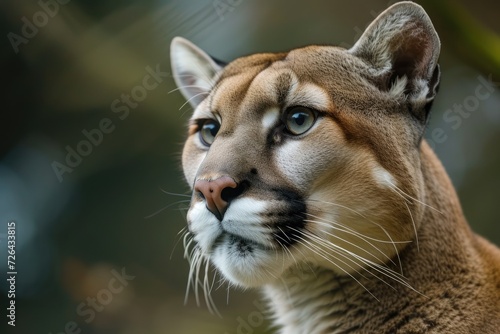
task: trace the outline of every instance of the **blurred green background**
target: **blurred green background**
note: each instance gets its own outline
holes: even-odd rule
[[[209,314],[203,299],[198,307],[192,292],[184,306],[188,267],[178,233],[185,225],[184,217],[189,193],[180,166],[180,154],[191,109],[184,101],[170,76],[169,43],[175,35],[186,37],[217,58],[225,60],[256,52],[284,50],[315,43],[351,46],[369,22],[393,1],[293,1],[237,0],[194,1],[149,0],[145,1],[35,1],[3,0],[0,6],[0,25],[3,35],[0,55],[3,81],[0,126],[0,260],[2,327],[13,333],[115,333],[125,334],[190,333],[270,333],[269,323],[264,320],[258,292],[228,289],[225,283],[212,293],[223,318]],[[434,22],[442,40],[442,82],[427,135],[448,170],[462,200],[465,213],[475,231],[500,244],[498,213],[500,193],[500,96],[497,86],[484,86],[485,80],[500,81],[499,2],[491,0],[433,1],[421,1]],[[16,221],[16,328],[6,327],[7,288],[6,284],[7,260],[6,234],[8,221]],[[71,169],[63,170],[69,150],[85,151],[80,161],[73,157]],[[85,133],[93,134],[95,144],[87,148],[81,141],[86,139]],[[123,268],[130,277],[121,281],[113,279]],[[490,92],[487,98],[478,99],[477,88],[484,92]],[[153,71],[157,71],[156,80],[144,79]],[[101,127],[108,131],[100,137],[95,130]],[[447,110],[455,119],[451,121],[445,117]],[[126,104],[126,94],[135,97]],[[94,298],[99,304],[94,308],[90,304]]]

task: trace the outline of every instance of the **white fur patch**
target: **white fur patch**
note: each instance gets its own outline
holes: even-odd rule
[[[273,250],[267,250],[252,246],[252,251],[248,253],[241,253],[238,245],[230,242],[230,236],[226,235],[219,246],[215,250],[211,258],[213,262],[223,275],[234,284],[245,287],[257,287],[274,281],[291,265],[293,260],[283,252],[277,252]]]
[[[286,94],[291,95],[299,83],[299,82],[295,73],[289,69],[282,69],[270,68],[261,72],[254,78],[246,96],[242,103],[242,109],[245,109],[254,105],[256,96],[259,100],[266,99],[273,101],[278,101],[278,93],[277,86],[280,79],[281,78],[288,75],[291,79],[290,85]],[[230,77],[224,81],[231,79]]]
[[[301,176],[302,169],[310,165],[304,158],[304,155],[300,153],[302,153],[304,143],[299,140],[289,140],[284,144],[277,149],[275,154],[276,164],[280,171],[294,184],[299,185],[303,183],[303,179]]]
[[[262,120],[262,125],[265,131],[269,130],[271,127],[275,125],[279,118],[280,114],[280,112],[278,108],[269,108],[264,114]]]
[[[222,232],[218,219],[206,208],[205,202],[200,201],[192,205],[187,215],[188,221],[190,222],[189,229],[195,236],[195,240],[203,251],[207,253],[211,250],[213,244]]]
[[[334,333],[339,333],[342,323],[343,315],[347,310],[347,306],[345,302],[345,293],[342,288],[341,283],[333,276],[331,272],[319,270],[312,272],[310,268],[305,268],[301,271],[294,271],[291,273],[278,284],[267,286],[265,290],[267,296],[276,315],[276,319],[275,323],[282,328],[280,333],[285,334],[295,334],[304,333],[311,334]]]
[[[268,99],[272,101],[278,101],[279,98],[278,94],[285,94],[284,108],[301,105],[323,111],[330,108],[331,102],[328,95],[324,89],[317,85],[312,83],[304,83],[300,82],[296,75],[292,70],[282,68],[272,67],[261,72],[255,77],[248,90],[248,93],[242,103],[241,107],[243,110],[249,108],[255,104],[255,96],[259,99]],[[262,120],[263,128],[268,128],[270,124],[274,124],[275,118],[273,109],[269,109]],[[278,92],[277,88],[283,78],[288,76],[290,80],[287,92]]]
[[[428,101],[427,95],[429,92],[429,88],[428,81],[421,79],[417,80],[414,80],[414,83],[415,87],[414,92],[410,98],[412,102],[416,104],[420,104],[423,107]]]
[[[330,163],[329,159],[325,159],[325,147],[321,145],[311,145],[311,142],[306,140],[288,140],[275,150],[275,164],[281,173],[283,175],[293,184],[302,189],[307,189],[313,181],[315,177],[315,171],[320,170]],[[316,124],[308,131],[314,131]]]
[[[268,206],[268,202],[258,200],[246,197],[234,200],[229,206],[221,223],[223,228],[225,231],[237,236],[254,241],[267,246],[272,246],[270,231],[263,225],[263,221],[261,214],[267,210]]]
[[[290,266],[293,260],[284,253],[270,248],[274,247],[270,230],[264,225],[261,214],[269,208],[269,202],[248,198],[241,198],[235,200],[230,204],[222,222],[218,221],[213,214],[208,211],[204,202],[200,201],[193,205],[189,211],[188,216],[191,231],[195,236],[196,241],[205,254],[209,254],[216,267],[233,283],[247,287],[254,286],[259,286],[274,280],[286,269]],[[242,240],[234,240],[239,236]]]
[[[288,106],[301,105],[311,107],[317,110],[328,110],[331,103],[327,93],[324,89],[317,85],[310,83],[304,83],[299,85],[297,89],[290,93],[288,97],[286,102]]]
[[[192,119],[210,118],[214,117],[212,113],[210,111],[209,100],[205,99],[196,107],[191,118]]]
[[[231,235],[226,233],[213,252],[211,259],[215,265],[226,278],[234,284],[245,287],[258,287],[276,281],[282,274],[286,270],[295,263],[295,259],[285,252],[265,247],[265,245],[272,243],[264,239],[271,238],[269,229],[262,226],[258,227],[257,224],[251,224],[251,220],[246,220],[244,215],[239,215],[240,221],[227,221],[227,225],[232,224]],[[234,242],[233,235],[241,236],[244,240]],[[263,225],[260,221],[258,225]],[[248,241],[258,241],[256,243]]]
[[[392,86],[388,92],[392,97],[396,98],[401,96],[404,94],[408,81],[407,77],[403,76],[396,79]]]
[[[380,186],[392,188],[396,186],[396,182],[394,178],[391,173],[390,173],[385,169],[379,165],[378,164],[372,168],[372,173],[374,177],[374,178]]]

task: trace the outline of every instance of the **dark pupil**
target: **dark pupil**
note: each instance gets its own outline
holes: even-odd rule
[[[296,124],[300,126],[304,124],[308,115],[306,113],[300,112],[301,113],[296,113],[292,115],[292,117]]]
[[[218,126],[216,124],[212,123],[207,123],[209,124],[205,124],[205,131],[211,135],[213,137],[215,137],[218,131]]]

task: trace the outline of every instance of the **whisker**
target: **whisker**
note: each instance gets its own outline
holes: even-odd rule
[[[178,234],[182,233],[182,237],[184,246],[184,257],[188,260],[189,266],[189,270],[184,303],[187,304],[191,287],[194,293],[197,306],[200,307],[200,297],[199,288],[201,287],[207,307],[210,313],[215,314],[220,317],[222,317],[212,297],[211,293],[215,284],[216,274],[214,271],[213,279],[210,281],[209,267],[210,269],[210,258],[204,254],[194,240],[194,239],[185,226]],[[204,276],[202,280],[200,277],[200,273],[204,265]],[[191,248],[192,244],[195,246]]]
[[[291,241],[287,234],[280,228],[282,227],[277,226],[277,227],[288,239],[288,241],[287,241],[280,236],[276,234],[274,235],[278,238],[279,238],[284,241],[283,242],[287,243],[287,242]],[[285,246],[284,246],[286,250],[290,253],[290,255],[294,261],[296,266],[296,268],[299,268],[300,267],[295,257],[294,257],[292,252]],[[298,248],[294,248],[305,258],[306,257],[304,253]],[[315,272],[309,264],[309,263],[306,262],[307,267],[308,266],[312,273],[316,274]]]
[[[309,238],[309,240],[307,240],[303,238],[301,238],[303,241],[311,243],[311,247],[312,245],[312,237],[317,237],[316,241],[317,240],[322,240],[321,238],[308,231],[307,232],[301,231],[295,228],[291,227],[289,227],[293,230],[304,236]],[[340,259],[336,257],[334,259],[338,260],[350,268],[358,274],[364,278],[367,278],[357,270],[347,263]],[[347,256],[346,255],[339,252],[338,249],[333,249],[333,248],[329,250],[333,250],[336,254],[341,256],[350,261],[355,263],[352,259]],[[318,248],[318,251],[321,251],[328,255],[331,255],[320,248]],[[343,248],[337,247],[341,250]]]
[[[177,238],[176,242],[175,242],[172,250],[170,256],[170,260],[172,260],[173,254],[176,248],[179,243],[184,237],[185,234],[189,233],[186,228],[186,226],[185,225],[177,234]]]
[[[327,223],[322,223],[325,224],[334,224],[339,226],[342,228],[335,228],[335,229],[351,233],[361,238],[377,242],[377,243],[398,244],[406,244],[411,243],[413,242],[408,240],[406,241],[398,241],[384,240],[371,237],[363,234],[341,223],[333,221],[329,221],[324,218],[308,213],[304,214],[308,215],[317,219],[323,220]]]
[[[275,233],[273,233],[274,236],[276,241],[281,247],[285,252],[286,254],[290,256],[295,263],[298,268],[298,263],[296,259],[288,248],[282,243],[278,240],[278,238],[286,242],[282,237]],[[284,261],[284,256],[283,258],[283,268],[285,264]],[[278,229],[279,229],[283,232],[279,226]]]
[[[357,279],[354,276],[327,257],[322,254],[317,250],[313,248],[308,246],[304,239],[300,237],[300,239],[304,240],[304,241],[296,240],[305,247],[309,249],[314,253],[323,258],[338,268],[355,281],[376,300],[379,301],[379,299],[374,296],[372,292],[371,292]],[[335,259],[345,264],[349,267],[351,267],[351,266],[334,256],[333,256]],[[351,268],[355,271],[356,271],[360,276],[365,277],[357,271],[353,268]]]
[[[360,250],[368,253],[368,251],[360,246],[353,243],[339,236],[332,233],[325,231],[321,231],[324,233],[328,235],[338,239]],[[397,264],[380,249],[371,243],[365,240],[362,237],[355,235],[360,238],[367,243],[380,253],[389,261],[395,265]],[[321,222],[313,220],[305,220],[306,222],[310,222],[322,224],[329,227],[342,231],[344,230],[335,227],[331,225]],[[370,255],[372,255],[380,262],[384,262],[377,256],[373,254]],[[350,232],[346,231],[345,232],[350,234]]]
[[[190,266],[188,277],[187,287],[186,288],[185,299],[184,303],[187,304],[190,288],[192,286],[194,291],[195,290],[195,286],[193,280],[194,269],[199,255],[199,252],[197,248],[194,248],[192,252],[191,251],[191,255],[188,259]]]
[[[390,262],[394,265],[397,266],[397,264],[379,248],[368,241],[364,239],[363,234],[359,233],[355,234],[354,235],[358,237],[362,240],[367,243],[376,250],[380,253]],[[342,229],[331,226],[331,224],[337,224],[341,226],[343,226],[344,225],[333,222],[327,223],[311,220],[311,222],[324,225],[344,232],[349,233],[349,231],[345,231]],[[351,244],[351,243],[337,236],[326,231],[322,231],[322,232],[345,241]],[[403,275],[403,271],[402,267],[401,262],[398,257],[399,266],[401,274],[402,275]],[[357,245],[354,244],[355,247],[362,250],[363,251],[368,253],[368,250],[361,248]],[[378,257],[371,253],[369,253],[377,259],[382,263],[384,262]],[[392,245],[392,242],[388,242],[391,243]]]
[[[419,250],[420,252],[419,244],[419,240],[416,226],[415,222],[413,218],[413,216],[409,207],[407,203],[405,202],[403,202],[405,205],[409,213],[412,223],[414,231],[416,242],[418,252]]]
[[[289,253],[290,251],[276,238],[282,238],[275,233],[273,233],[273,237],[274,236],[276,241],[284,252],[283,251],[282,268],[283,270],[285,267],[285,254],[288,255],[289,255],[288,251]],[[276,248],[275,253],[277,256],[278,249],[277,250]],[[292,259],[294,259],[292,255]],[[291,255],[291,252],[290,254]]]
[[[206,265],[205,266],[205,276],[203,286],[205,300],[208,310],[209,308],[210,313],[215,314],[220,317],[222,318],[222,317],[217,308],[211,296],[211,290],[209,280],[208,281],[209,275],[208,271],[209,267],[209,259],[205,258]]]
[[[191,253],[189,253],[189,248],[194,241],[194,240],[192,237],[186,244],[186,237],[189,237],[190,233],[188,233],[183,237],[185,238],[184,243],[184,247],[185,249],[184,254],[184,258],[186,258],[190,264],[191,260],[191,259],[194,253],[197,249],[196,245],[191,251]]]
[[[416,290],[411,287],[402,275],[386,267],[376,263],[361,256],[332,243],[328,243],[317,236],[313,234],[311,237],[317,238],[317,242],[323,244],[328,249],[332,251],[337,251],[344,252],[360,261],[362,263],[366,265],[381,274],[409,288],[416,291]],[[373,276],[375,277],[391,288],[395,289],[383,279],[375,275],[369,271],[365,267],[364,269]]]
[[[187,104],[193,99],[201,95],[209,95],[209,93],[204,91],[203,92],[196,94],[188,99],[185,103],[184,102],[178,110],[180,111],[186,104]]]
[[[184,88],[198,88],[204,90],[205,88],[205,87],[198,85],[183,85],[185,86],[181,86],[171,90],[166,93],[169,94],[170,94],[176,91],[180,90]]]
[[[444,216],[444,213],[437,209],[413,197],[405,192],[394,184],[390,182],[389,183],[394,189],[398,194],[403,195],[408,198],[411,199],[416,202],[430,208],[431,209],[439,213]]]
[[[214,87],[215,81],[215,77],[214,79],[207,77],[203,77],[191,74],[180,75],[176,74],[171,77],[175,78],[192,77],[193,77],[204,82],[210,86],[210,90],[211,89]],[[192,85],[196,87],[197,86],[203,89],[206,89],[206,87],[198,85]],[[203,71],[203,69],[199,66],[198,65],[199,72],[202,73]],[[188,87],[190,86],[186,86],[184,87]]]
[[[191,195],[187,194],[183,194],[177,193],[169,192],[161,188],[159,188],[161,192],[162,192],[169,195],[175,196],[179,196],[184,197],[191,198]]]
[[[313,238],[319,244],[323,244],[323,246],[339,255],[343,255],[338,251],[344,252],[371,268],[377,272],[387,277],[421,295],[424,296],[423,294],[411,286],[407,281],[406,277],[387,267],[376,263],[363,257],[359,255],[349,251],[333,243],[329,243],[313,233],[310,232],[306,234],[309,238]],[[375,275],[371,272],[364,268],[362,268],[370,274],[394,290],[395,288],[389,284],[383,279]],[[350,260],[355,263],[351,258]]]
[[[166,206],[153,213],[148,215],[143,218],[145,219],[149,219],[153,217],[167,209],[171,207],[180,203],[183,203],[190,202],[190,200],[183,200],[179,201],[169,204]]]
[[[426,204],[415,199],[409,195],[407,194],[396,186],[391,183],[390,183],[394,188],[395,193],[397,194],[404,199],[403,203],[404,203],[407,209],[411,219],[414,231],[417,246],[417,250],[420,252],[418,235],[416,225],[412,214],[407,202],[411,202],[404,196],[407,196],[415,201],[424,205],[426,205]],[[431,208],[441,213],[440,211],[429,206]]]
[[[402,263],[400,258],[399,251],[393,239],[386,229],[381,225],[371,220],[361,213],[356,210],[353,209],[336,203],[323,201],[318,201],[323,203],[341,207],[352,212],[353,212],[366,220],[381,229],[391,242],[394,248],[398,261],[401,272],[402,274],[403,272]],[[346,226],[344,226],[340,225],[344,228],[349,228]],[[366,236],[365,236],[363,237],[370,238]]]
[[[195,297],[196,303],[199,308],[200,305],[198,289],[199,286],[202,286],[199,276],[201,267],[203,260],[202,256],[201,251],[199,252],[198,261],[196,262],[195,281],[195,285],[196,287],[194,293],[195,293]]]

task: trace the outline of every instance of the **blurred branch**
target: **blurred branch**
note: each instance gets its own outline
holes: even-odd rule
[[[454,51],[456,55],[464,60],[471,65],[487,75],[491,74],[494,81],[500,81],[500,37],[495,33],[486,27],[478,20],[471,15],[466,9],[456,2],[449,0],[433,1],[435,0],[422,0],[421,3],[436,21],[436,25],[441,27],[439,34],[447,39],[446,47]]]

